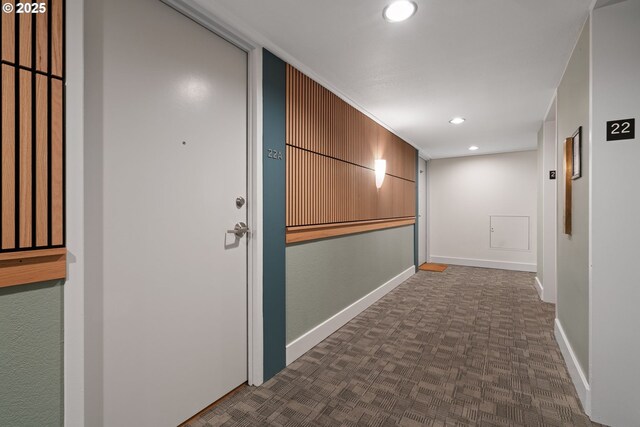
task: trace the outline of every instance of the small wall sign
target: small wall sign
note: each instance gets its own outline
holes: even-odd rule
[[[555,180],[556,178],[556,170],[552,170],[550,171],[549,172],[549,179],[551,180]]]
[[[268,149],[267,157],[270,159],[279,160],[283,160],[283,155],[282,151],[277,150],[273,149]]]
[[[628,119],[611,121],[607,121],[606,134],[606,140],[611,141],[633,139],[635,138],[635,120],[634,118]]]

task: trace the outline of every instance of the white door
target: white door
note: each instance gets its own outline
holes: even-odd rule
[[[247,222],[246,205],[236,207],[236,197],[247,197],[247,54],[157,0],[116,1],[104,2],[104,231],[104,426],[176,426],[247,380],[247,238],[227,233],[237,222]]]
[[[427,164],[426,160],[419,158],[418,168],[419,166],[418,189],[418,238],[418,265],[424,264],[427,260],[427,187]]]

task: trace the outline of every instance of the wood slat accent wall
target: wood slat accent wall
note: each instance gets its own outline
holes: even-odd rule
[[[299,235],[300,227],[335,225],[346,227],[368,221],[415,218],[416,170],[417,151],[410,145],[293,67],[287,64],[286,91],[286,162],[287,196],[286,223],[288,232],[297,232],[296,241],[305,240]],[[375,185],[374,163],[376,159],[385,159],[387,163],[386,176],[382,188],[378,190]]]
[[[45,0],[43,13],[10,13],[3,13],[0,21],[1,47],[0,91],[2,108],[0,166],[0,256],[15,254],[23,257],[22,262],[12,259],[12,263],[24,262],[29,265],[28,273],[20,278],[21,269],[12,268],[11,279],[4,277],[10,270],[0,263],[0,286],[61,277],[59,266],[52,270],[49,258],[38,255],[39,251],[61,250],[65,247],[64,142],[64,0]],[[39,258],[43,262],[42,274],[38,274]],[[5,1],[3,3],[17,5],[15,0]],[[55,262],[61,263],[59,251]]]

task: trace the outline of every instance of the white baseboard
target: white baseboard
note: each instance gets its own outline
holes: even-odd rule
[[[539,295],[539,297],[542,301],[543,299],[543,286],[538,277],[536,275],[535,280],[535,287]]]
[[[438,263],[457,265],[488,268],[520,271],[533,272],[537,272],[537,265],[529,263],[522,263],[502,261],[497,261],[477,259],[472,259],[452,257],[434,256],[430,257],[431,262]]]
[[[591,397],[590,386],[584,373],[569,342],[562,326],[558,318],[555,318],[555,337],[565,361],[571,378],[586,414],[590,416],[591,414]]]
[[[286,364],[288,365],[325,339],[378,300],[396,287],[415,274],[415,266],[412,265],[404,271],[363,297],[296,339],[286,346]]]

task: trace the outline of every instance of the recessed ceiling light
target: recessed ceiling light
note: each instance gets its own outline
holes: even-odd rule
[[[479,149],[479,147],[475,146],[471,146],[468,148],[470,151],[474,151]]]
[[[414,15],[417,10],[417,5],[415,2],[407,0],[398,0],[386,6],[383,11],[383,16],[385,20],[392,23],[404,21]]]
[[[464,122],[465,120],[464,118],[460,117],[455,117],[449,121],[449,123],[454,124],[460,124]]]

